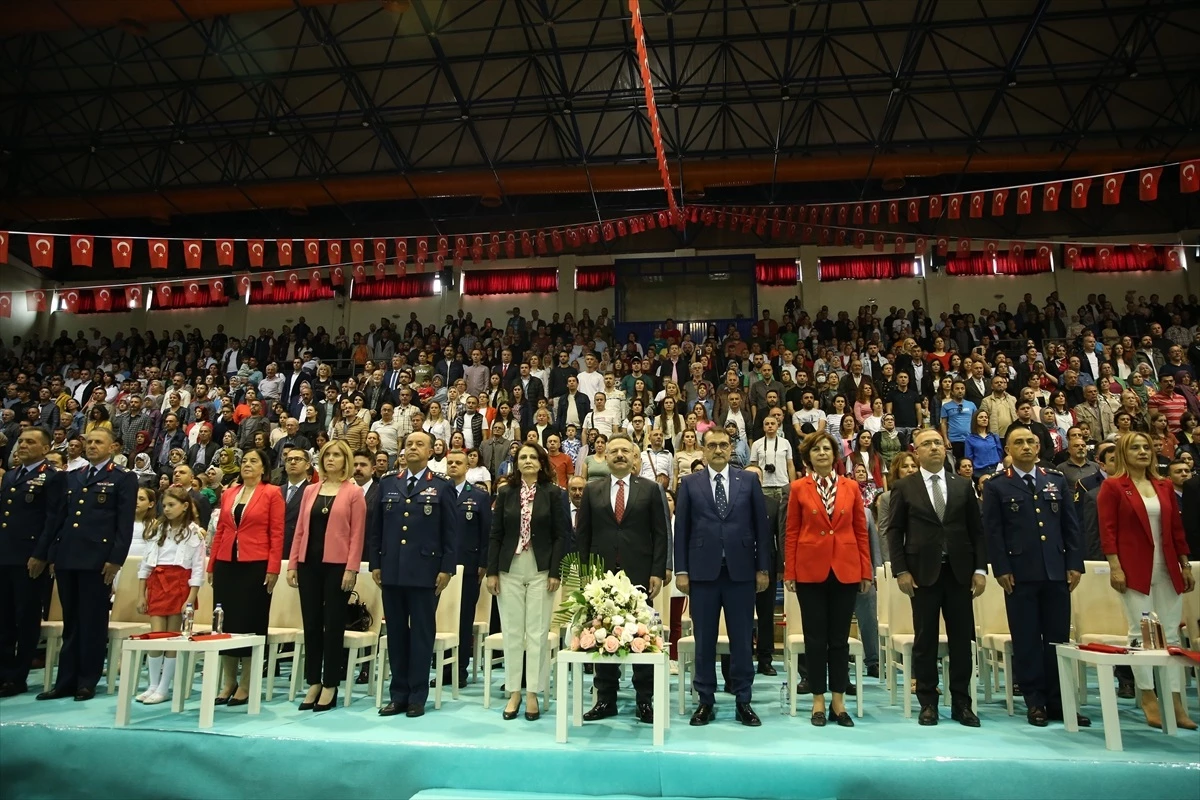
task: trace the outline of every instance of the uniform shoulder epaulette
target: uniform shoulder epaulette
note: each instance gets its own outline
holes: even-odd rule
[[[1043,473],[1053,475],[1064,476],[1064,473],[1056,469],[1052,468],[1041,468]]]
[[[453,482],[446,476],[435,472],[431,473],[434,477],[435,482],[439,482],[446,485],[453,485]]]

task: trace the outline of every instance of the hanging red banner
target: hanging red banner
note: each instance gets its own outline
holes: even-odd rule
[[[185,298],[188,303],[191,304],[198,302],[200,294],[200,287],[198,281],[190,281],[186,284],[185,293]]]
[[[247,298],[251,289],[252,282],[250,277],[247,275],[240,275],[237,279],[238,295],[243,299]]]
[[[155,301],[156,305],[170,308],[172,301],[172,288],[170,284],[163,283],[156,286],[156,294]]]
[[[311,269],[309,276],[309,286],[311,291],[316,292],[322,288],[322,275],[320,269]]]
[[[1124,172],[1107,176],[1104,180],[1103,185],[1102,204],[1107,205],[1115,205],[1120,203],[1120,194],[1125,176]]]
[[[202,240],[184,240],[183,247],[186,268],[194,270],[201,268],[202,252]]]
[[[225,301],[225,279],[221,278],[216,278],[209,280],[208,285],[210,300],[214,305]]]
[[[26,311],[32,313],[46,313],[49,309],[49,297],[47,292],[43,290],[32,290],[25,292],[26,300]]]
[[[9,240],[9,233],[6,231],[0,231],[0,264],[8,264]]]
[[[892,201],[888,203],[888,222],[894,224],[899,222],[899,203],[896,201]]]
[[[969,216],[972,218],[980,218],[983,216],[984,196],[983,192],[975,192],[970,197],[970,205]]]
[[[168,267],[169,255],[168,240],[160,239],[148,239],[147,244],[150,266],[153,269],[165,269]]]
[[[915,198],[907,200],[907,218],[908,222],[913,223],[918,222],[920,218],[919,214],[920,208],[920,201]]]
[[[124,291],[127,308],[131,310],[142,308],[143,304],[142,291],[142,286],[126,286]]]
[[[30,259],[33,267],[48,269],[53,267],[54,241],[53,235],[47,234],[29,234]]]
[[[1180,193],[1193,193],[1200,190],[1200,160],[1190,160],[1182,163],[1180,169]]]
[[[1086,208],[1088,199],[1087,195],[1090,189],[1091,181],[1091,177],[1072,181],[1071,194],[1071,207],[1078,209]]]
[[[1022,187],[1018,190],[1016,211],[1018,215],[1027,215],[1031,213],[1032,209],[1032,187]]]
[[[320,244],[318,239],[304,239],[304,248],[306,264],[310,266],[316,265],[320,263]]]
[[[1062,188],[1062,182],[1057,182],[1044,185],[1042,211],[1057,211]]]
[[[118,268],[123,269],[130,268],[132,256],[132,240],[125,238],[112,239],[111,247],[113,264],[114,268]]]
[[[219,267],[232,267],[234,262],[234,241],[230,239],[218,239],[216,243],[217,261]],[[262,240],[253,240],[248,243],[249,262],[252,267],[263,267],[263,253]]]
[[[0,292],[0,319],[7,319],[11,318],[12,306],[12,292]]]
[[[72,265],[89,268],[93,267],[93,250],[94,240],[92,236],[80,235],[73,235],[71,238],[71,249]]]
[[[364,263],[365,257],[365,245],[363,239],[352,239],[350,242],[350,255],[352,263]]]
[[[939,219],[942,213],[943,203],[942,197],[939,195],[934,195],[929,198],[929,215],[930,219]]]
[[[1139,199],[1143,201],[1152,201],[1157,199],[1158,193],[1158,187],[1162,171],[1162,166],[1143,170],[1139,173]]]
[[[1002,217],[1005,213],[1005,209],[1009,192],[1007,189],[1001,189],[993,192],[992,201],[991,215],[997,217]]]
[[[961,195],[953,195],[948,198],[947,209],[947,217],[950,219],[960,219],[961,213],[961,207],[963,199]]]
[[[107,288],[101,288],[94,292],[94,296],[95,310],[99,312],[112,311],[113,299],[112,291]]]
[[[63,297],[62,301],[64,310],[68,313],[74,314],[78,313],[80,294],[78,290],[70,289],[63,293]]]
[[[327,258],[327,262],[330,264],[342,263],[342,244],[340,240],[330,240],[326,242]],[[362,263],[361,258],[358,263]]]
[[[340,265],[330,268],[330,281],[332,286],[337,287],[343,286],[345,281],[344,267]]]
[[[292,266],[294,243],[292,239],[276,239],[278,264],[282,267],[288,267]]]
[[[266,274],[261,283],[262,297],[269,298],[273,296],[276,280],[275,276],[271,274]]]

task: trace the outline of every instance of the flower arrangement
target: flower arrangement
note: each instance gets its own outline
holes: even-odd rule
[[[568,594],[560,612],[570,626],[570,650],[592,652],[599,656],[625,656],[631,653],[660,653],[663,648],[662,625],[654,610],[648,603],[646,592],[640,587],[634,586],[624,572],[599,574],[602,568],[593,563],[586,572],[593,573],[590,580],[580,580],[580,587]]]

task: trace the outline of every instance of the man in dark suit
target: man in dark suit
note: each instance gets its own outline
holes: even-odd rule
[[[586,416],[591,410],[591,402],[584,392],[578,391],[578,378],[570,375],[567,379],[567,393],[559,397],[555,409],[555,425],[561,430],[565,431],[567,424],[574,424],[581,427]]]
[[[1182,485],[1182,493],[1181,510],[1186,539],[1191,554],[1200,554],[1200,474],[1196,474]]]
[[[1070,640],[1071,594],[1083,573],[1083,556],[1079,526],[1071,490],[1065,477],[1059,472],[1037,467],[1040,438],[1029,428],[1014,423],[1005,434],[1005,449],[1013,465],[985,484],[982,506],[983,522],[989,558],[997,582],[1004,591],[1009,626],[1013,640],[1013,679],[1020,685],[1027,708],[1027,722],[1038,727],[1045,727],[1049,720],[1063,718],[1055,644]],[[1087,727],[1091,722],[1081,715],[1078,724]]]
[[[576,540],[581,562],[586,564],[593,554],[602,558],[605,570],[615,572],[623,570],[633,584],[646,588],[651,603],[664,584],[668,543],[665,504],[657,482],[631,473],[640,463],[636,447],[625,432],[618,432],[611,435],[605,457],[611,474],[608,480],[591,481],[584,490],[576,521]],[[615,716],[619,671],[615,665],[596,664],[595,669],[596,704],[584,717],[587,722]],[[633,670],[638,720],[653,723],[653,668],[648,665],[636,665]]]
[[[968,689],[972,670],[971,646],[975,636],[972,600],[986,588],[987,555],[983,538],[978,501],[970,482],[945,469],[945,448],[940,432],[926,428],[913,437],[921,470],[897,482],[891,493],[891,519],[887,536],[894,575],[901,591],[911,598],[915,638],[912,661],[921,710],[919,720],[920,725],[938,724],[937,656],[939,644],[939,617],[944,617],[948,640],[952,718],[969,727],[979,727],[979,720],[973,710]]]
[[[0,497],[4,498],[4,515],[0,519],[0,699],[27,692],[27,680],[39,638],[43,596],[50,593],[50,575],[45,571],[49,548],[65,511],[65,474],[54,469],[45,459],[52,440],[45,429],[33,427],[22,430],[15,444],[17,464],[5,474],[0,482]]]
[[[720,427],[707,432],[704,442],[707,469],[684,477],[679,483],[675,527],[674,560],[678,589],[690,597],[696,644],[696,672],[694,684],[701,701],[690,721],[691,726],[707,725],[714,716],[713,705],[716,686],[715,649],[720,613],[725,612],[730,648],[730,673],[729,688],[736,698],[736,720],[747,726],[758,726],[762,723],[750,705],[753,676],[752,634],[755,594],[770,585],[773,547],[761,485],[753,475],[728,467],[732,441]]]
[[[464,365],[461,360],[455,356],[455,352],[452,347],[448,346],[443,349],[443,358],[435,365],[435,373],[443,378],[443,386],[449,387],[454,385],[456,381],[464,376]]]
[[[511,349],[507,348],[501,353],[501,363],[496,366],[492,369],[492,374],[498,375],[501,381],[501,385],[506,391],[510,390],[513,384],[516,383],[520,376],[519,368],[513,359],[513,353]]]
[[[972,361],[970,375],[964,379],[966,390],[965,398],[974,403],[977,409],[982,401],[991,391],[990,383],[985,373],[985,363],[979,359]]]
[[[285,503],[284,534],[283,553],[290,553],[300,510],[304,489],[310,484],[311,464],[311,457],[307,449],[300,447],[291,447],[281,451],[284,474],[281,483],[281,489]]]
[[[110,429],[95,429],[85,436],[85,452],[88,466],[67,474],[65,512],[49,552],[49,562],[54,570],[63,611],[63,640],[56,683],[52,689],[37,696],[38,701],[72,697],[80,702],[95,697],[95,687],[102,675],[108,642],[109,602],[112,582],[125,560],[131,543],[138,486],[136,475],[112,463],[115,440]]]
[[[192,466],[194,472],[203,472],[212,462],[220,448],[220,444],[212,440],[212,428],[208,425],[200,425],[197,436],[197,442],[188,449],[187,463]]]
[[[474,622],[482,581],[485,575],[491,525],[491,499],[487,494],[467,482],[468,459],[465,452],[457,450],[447,453],[445,458],[448,477],[454,485],[455,501],[459,534],[457,551],[459,564],[463,567],[461,586],[459,636],[459,649],[457,677],[459,689],[465,687],[474,638]],[[449,684],[453,678],[447,665],[443,678],[443,684]]]
[[[536,408],[538,400],[546,397],[545,388],[540,378],[532,375],[530,365],[523,361],[519,366],[519,376],[515,384],[521,384],[526,400],[526,405],[531,408]]]

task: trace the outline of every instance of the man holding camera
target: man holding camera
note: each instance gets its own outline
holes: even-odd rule
[[[763,420],[763,437],[753,442],[750,451],[749,464],[756,465],[762,470],[762,489],[765,496],[774,498],[779,501],[781,509],[786,509],[790,485],[796,478],[791,445],[785,437],[778,435],[779,423],[776,415],[768,415]]]

